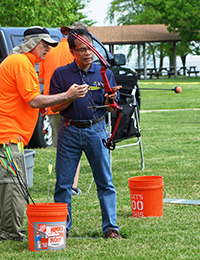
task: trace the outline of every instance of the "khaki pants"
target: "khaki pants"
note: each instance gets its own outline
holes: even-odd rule
[[[22,230],[24,218],[25,201],[21,194],[20,194],[18,189],[16,185],[12,183],[7,183],[9,184],[0,184],[0,217],[1,237],[5,239],[18,240],[19,240],[23,239],[24,235],[20,232]]]
[[[61,116],[59,115],[61,114],[51,114],[53,115],[49,115],[49,119],[52,127],[52,135],[53,147],[55,147],[56,149],[57,145],[57,142],[59,129]]]
[[[1,164],[0,166],[0,225],[1,237],[5,239],[20,240],[24,238],[24,235],[20,231],[22,230],[24,218],[25,201],[19,189],[19,184],[17,178],[9,173]],[[11,149],[13,158],[16,162],[19,169],[19,174],[23,177],[21,160],[18,149],[16,144],[10,144]],[[3,147],[0,144],[0,156],[6,160]],[[13,181],[14,178],[15,184]]]

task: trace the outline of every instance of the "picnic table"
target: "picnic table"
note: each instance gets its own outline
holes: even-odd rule
[[[154,76],[158,78],[163,75],[167,75],[169,79],[170,78],[175,74],[174,67],[163,67],[158,69],[156,68],[146,68],[146,74],[151,80]],[[190,74],[195,74],[197,77],[197,75],[200,71],[198,71],[196,70],[196,66],[191,66],[188,68],[184,66],[181,67],[177,68],[177,75],[186,75],[186,72],[189,77],[190,77]],[[139,80],[141,77],[141,76],[145,76],[144,69],[145,68],[137,68],[134,70],[138,73],[137,74]]]
[[[177,75],[186,75],[186,72],[190,78],[190,74],[195,74],[197,77],[197,74],[200,72],[196,70],[196,66],[191,66],[188,68],[183,66],[183,67],[178,68],[177,71]],[[170,67],[170,69],[168,71],[168,78],[170,78],[173,74],[174,76],[174,67]]]
[[[155,76],[158,78],[162,75],[162,71],[159,71],[159,69],[153,68],[147,68],[146,71],[146,75],[149,76],[150,80],[151,79]],[[135,69],[137,73],[138,78],[139,80],[141,76],[144,76],[144,68],[137,68]]]
[[[152,79],[154,75],[155,76],[158,78],[159,78],[159,74],[157,73],[157,69],[155,68],[147,68],[147,75],[151,77],[149,78]]]
[[[185,76],[186,75],[187,67],[183,66],[184,67],[180,67],[177,71],[177,74],[180,75],[184,75]]]
[[[197,78],[197,74],[200,72],[196,70],[196,66],[190,66],[188,70],[187,71],[188,76],[190,77],[190,74],[195,74]]]
[[[142,75],[144,76],[144,69],[142,68],[135,68],[136,73],[137,71],[137,76],[139,80]]]

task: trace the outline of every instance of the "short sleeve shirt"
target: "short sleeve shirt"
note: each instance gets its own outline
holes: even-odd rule
[[[35,56],[30,53],[24,54],[13,54],[8,56],[0,65],[0,98],[1,102],[0,107],[0,143],[4,143],[6,141],[17,143],[20,136],[25,146],[29,142],[37,122],[39,109],[33,109],[27,104],[39,94],[40,94],[40,90],[39,83],[37,75],[35,68]]]
[[[67,65],[56,69],[52,77],[50,85],[50,94],[61,93],[68,90],[72,84],[76,83],[76,84],[80,85],[85,83],[89,85],[90,89],[85,97],[76,100],[66,109],[60,112],[60,114],[70,119],[77,120],[90,120],[99,117],[103,116],[106,112],[105,108],[96,108],[98,109],[88,108],[95,105],[100,106],[104,105],[105,100],[104,96],[105,92],[104,90],[102,77],[100,72],[101,66],[92,62],[90,69],[85,72],[79,69],[75,62]],[[117,85],[114,77],[111,71],[107,68],[106,75],[110,84],[111,88]]]
[[[49,95],[49,90],[50,80],[54,71],[60,66],[64,66],[72,62],[73,62],[74,58],[70,51],[69,46],[67,39],[68,38],[63,38],[59,44],[54,48],[51,48],[50,52],[49,52],[45,55],[45,59],[39,63],[39,77],[43,79],[44,79],[44,89],[43,94],[45,95]],[[49,109],[49,113],[47,114],[54,114],[50,108]]]

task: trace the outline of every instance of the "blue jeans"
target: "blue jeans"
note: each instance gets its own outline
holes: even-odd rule
[[[54,198],[55,202],[59,202],[68,203],[68,208],[69,216],[67,226],[67,233],[72,226],[71,211],[71,191],[76,171],[77,166],[81,157],[82,151],[84,151],[91,167],[93,174],[94,180],[97,186],[97,191],[102,214],[102,229],[104,234],[108,229],[113,228],[119,230],[118,226],[116,224],[117,217],[116,216],[116,192],[113,183],[112,174],[110,170],[110,159],[108,150],[104,146],[102,142],[103,138],[107,139],[106,125],[104,121],[87,128],[77,128],[74,126],[67,126],[62,120],[61,122],[58,137],[56,161],[56,174],[57,182],[56,182]]]

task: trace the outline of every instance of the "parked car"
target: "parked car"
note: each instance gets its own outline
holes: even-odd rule
[[[123,87],[124,79],[129,79],[130,84],[137,85],[137,93],[136,98],[138,107],[140,107],[140,97],[139,88],[137,82],[137,75],[135,71],[129,68],[123,67],[125,64],[125,55],[121,54],[117,54],[113,57],[109,51],[105,47],[95,36],[93,36],[94,46],[108,62],[110,64],[110,68],[113,72],[115,76],[117,84],[122,85]],[[28,28],[22,27],[0,27],[0,62],[9,55],[12,48],[18,45],[20,45],[23,40],[23,32]],[[47,147],[52,145],[52,128],[48,116],[41,117],[41,115],[39,112],[37,124],[31,139],[29,143],[30,148],[38,148]],[[58,28],[47,28],[50,33],[51,37],[59,42],[64,37]],[[39,72],[39,64],[36,64],[36,71]],[[94,62],[99,62],[98,58],[95,55]],[[40,86],[41,93],[43,93],[43,85]]]

